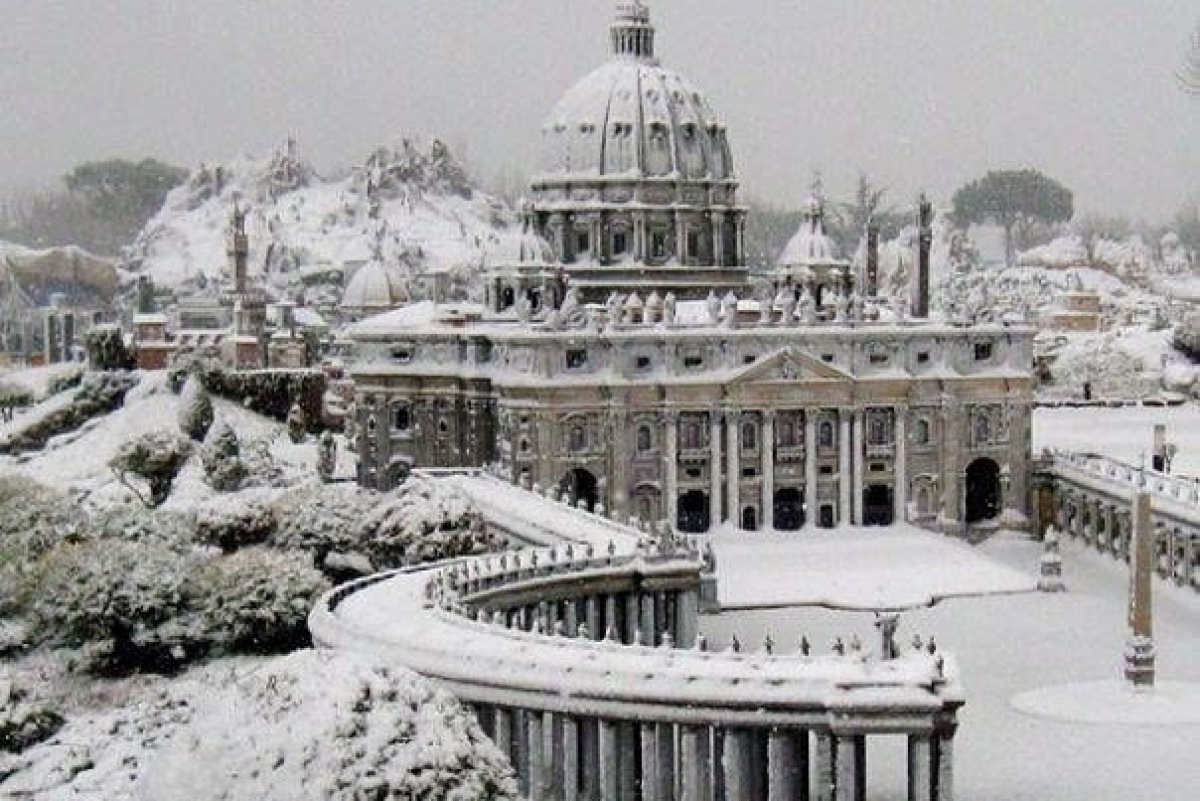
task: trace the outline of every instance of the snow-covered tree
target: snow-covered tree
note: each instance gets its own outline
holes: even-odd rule
[[[234,491],[240,487],[246,475],[246,469],[240,457],[240,446],[236,433],[224,420],[218,420],[209,430],[204,440],[200,453],[207,483],[214,489],[221,492]]]
[[[108,324],[94,327],[86,334],[85,345],[91,369],[104,371],[128,369],[133,365],[134,359],[125,345],[124,334],[118,324]]]
[[[207,632],[207,639],[223,651],[260,652],[297,647],[308,642],[307,618],[317,597],[331,586],[302,554],[289,554],[267,548],[255,547],[205,562],[195,574],[198,611]]]
[[[1016,234],[1020,228],[1035,224],[1049,225],[1070,220],[1074,212],[1072,192],[1059,183],[1033,169],[990,171],[985,176],[959,188],[953,196],[953,216],[959,225],[996,223],[1004,230],[1006,258],[1006,266],[1013,266],[1015,261]]]
[[[435,560],[466,554],[483,552],[495,546],[479,523],[479,516],[467,498],[444,483],[431,481],[411,475],[390,497],[377,505],[363,520],[357,537],[359,544],[379,569]]]
[[[191,720],[150,763],[133,796],[140,801],[259,801],[264,798],[285,798],[291,801],[352,801],[359,799],[424,799],[428,801],[515,801],[519,794],[510,766],[467,711],[443,689],[403,668],[381,665],[369,655],[327,650],[303,650],[281,658],[210,695]],[[198,775],[195,765],[207,768]]]
[[[198,377],[192,375],[185,383],[180,395],[178,421],[181,430],[193,440],[199,442],[203,441],[213,421],[213,406],[210,396]]]
[[[149,507],[160,506],[168,498],[175,477],[191,453],[190,441],[171,431],[162,430],[147,433],[123,444],[108,464],[119,480],[128,487]],[[149,495],[145,496],[128,482],[130,474],[143,478],[149,485]]]
[[[48,738],[62,726],[64,719],[60,713],[51,706],[31,697],[27,690],[5,673],[0,672],[0,752],[19,753],[31,746]]]
[[[261,543],[267,540],[274,530],[276,522],[273,509],[267,505],[256,501],[245,502],[240,500],[233,503],[209,503],[196,514],[196,538],[202,543],[215,546],[227,553],[232,553],[240,548]]]

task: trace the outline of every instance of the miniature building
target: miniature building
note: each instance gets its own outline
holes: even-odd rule
[[[1063,294],[1058,308],[1050,311],[1047,316],[1045,327],[1050,330],[1072,332],[1098,332],[1104,330],[1100,296],[1096,291],[1085,289],[1077,275],[1073,289]]]
[[[883,524],[905,519],[954,531],[1001,516],[1018,525],[1027,518],[1033,329],[993,322],[965,328],[931,319],[870,322],[847,263],[839,261],[824,236],[821,200],[815,197],[785,261],[760,285],[751,284],[742,256],[743,211],[734,201],[736,181],[724,128],[684,79],[657,65],[647,10],[623,5],[613,26],[614,60],[566,94],[542,131],[548,160],[533,184],[531,223],[549,242],[550,265],[540,249],[488,268],[486,306],[415,304],[362,321],[351,329],[360,484],[383,489],[395,486],[412,467],[496,467],[511,479],[548,488],[586,506],[700,533],[724,525],[750,530]]]

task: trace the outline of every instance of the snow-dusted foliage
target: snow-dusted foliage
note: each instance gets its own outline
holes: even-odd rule
[[[12,454],[41,450],[52,437],[78,429],[93,418],[109,413],[122,405],[126,394],[140,380],[136,374],[122,372],[86,373],[72,397],[64,404],[51,405],[42,414],[29,414],[27,423],[10,431],[0,438],[0,454]]]
[[[1173,341],[1175,346],[1189,357],[1194,363],[1200,363],[1200,312],[1192,312],[1175,328]]]
[[[261,652],[291,648],[308,642],[307,617],[316,598],[331,586],[304,556],[257,547],[244,549],[224,557],[207,561],[201,565],[195,576],[200,616],[207,630],[206,639],[220,651]]]
[[[187,379],[180,394],[178,418],[180,430],[194,441],[202,442],[212,424],[214,415],[212,402],[207,391],[199,379],[194,375]]]
[[[5,547],[16,549],[24,560],[34,559],[58,542],[82,536],[86,528],[87,519],[66,495],[22,476],[4,474],[0,479],[0,554]],[[0,605],[4,598],[0,594]]]
[[[343,652],[305,650],[286,656],[223,688],[198,709],[192,719],[149,764],[133,798],[160,801],[260,801],[266,797],[296,801],[357,801],[361,799],[424,799],[428,801],[501,801],[518,797],[511,769],[470,715],[449,694],[407,670],[375,664],[369,657]],[[196,765],[205,765],[202,780],[197,780]]]
[[[239,488],[246,474],[246,469],[240,458],[240,445],[235,431],[223,420],[219,420],[210,428],[204,440],[200,453],[206,482],[214,489],[220,492],[230,492]]]
[[[101,672],[121,672],[132,669],[166,667],[186,659],[185,647],[193,637],[180,622],[185,619],[190,593],[190,562],[178,553],[161,545],[116,540],[94,540],[60,545],[44,556],[28,579],[26,608],[38,634],[52,644],[83,648],[86,669]]]
[[[193,450],[190,441],[171,431],[163,430],[149,432],[123,444],[110,461],[110,466],[116,476],[134,491],[147,506],[153,507],[161,505],[169,496],[174,479]],[[148,494],[143,494],[128,483],[130,475],[139,477],[148,483]]]
[[[240,548],[265,542],[276,528],[275,511],[267,504],[252,500],[243,502],[214,504],[207,505],[198,511],[196,519],[196,537],[199,542],[220,548],[223,552],[232,553]]]
[[[134,359],[125,344],[124,335],[119,325],[113,324],[98,325],[87,332],[85,345],[88,356],[88,362],[93,370],[113,370],[130,369],[133,365]]]
[[[410,476],[390,497],[379,504],[362,521],[359,533],[360,547],[368,553],[378,568],[430,561],[467,554],[484,552],[494,547],[467,498],[443,482],[431,481],[419,476]]]
[[[327,554],[335,552],[351,552],[360,549],[357,534],[361,520],[379,500],[375,494],[351,484],[324,484],[314,481],[299,486],[283,494],[274,504],[278,528],[268,544],[287,550],[302,550],[313,554],[318,564],[323,562]]]
[[[50,705],[35,699],[6,672],[0,672],[0,751],[18,753],[50,737],[62,726],[64,719],[60,713]]]
[[[1079,397],[1085,382],[1090,383],[1093,397],[1127,399],[1138,399],[1159,391],[1162,374],[1161,354],[1167,350],[1168,332],[1144,332],[1140,334],[1118,330],[1101,334],[1064,338],[1056,345],[1047,349],[1054,384],[1042,389],[1043,394]]]

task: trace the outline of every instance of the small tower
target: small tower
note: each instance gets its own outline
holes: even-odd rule
[[[616,16],[610,28],[610,33],[614,55],[650,62],[654,62],[654,44],[655,30],[650,22],[649,9],[642,2],[620,2],[617,7]]]
[[[933,212],[932,205],[923,192],[918,201],[917,223],[918,227],[918,253],[916,283],[912,307],[912,316],[916,318],[928,318],[930,310],[930,256],[932,241],[932,232]]]
[[[227,249],[227,254],[233,268],[234,290],[240,297],[246,290],[246,269],[248,253],[248,240],[245,230],[245,212],[235,202],[231,217],[231,232]]]

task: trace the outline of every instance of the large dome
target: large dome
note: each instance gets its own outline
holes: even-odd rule
[[[636,4],[622,6],[612,27],[613,59],[581,79],[562,97],[543,124],[540,169],[542,179],[556,179],[567,176],[678,177],[695,180],[723,180],[733,178],[733,165],[725,125],[715,114],[706,97],[685,77],[660,65],[654,56],[653,31],[645,5]]]
[[[377,260],[372,260],[358,269],[348,283],[343,294],[341,305],[348,313],[373,314],[392,309],[409,302],[409,296],[402,279],[390,269]]]

